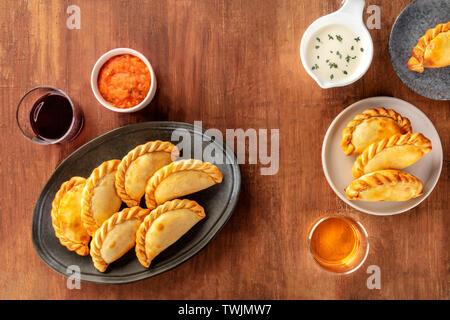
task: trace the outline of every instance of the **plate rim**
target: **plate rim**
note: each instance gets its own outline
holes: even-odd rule
[[[140,272],[127,275],[120,275],[116,276],[105,273],[100,274],[80,273],[80,280],[86,282],[105,284],[123,284],[135,282],[153,277],[176,268],[202,251],[221,231],[233,214],[238,202],[241,188],[241,174],[240,167],[235,154],[225,140],[218,141],[215,136],[214,140],[223,150],[226,158],[231,158],[232,163],[225,163],[231,166],[233,179],[231,192],[223,214],[221,216],[225,218],[216,222],[208,231],[204,237],[195,244],[183,255],[174,259],[171,265],[154,270],[148,269],[144,269]],[[35,203],[32,216],[31,236],[34,249],[43,262],[48,265],[51,269],[66,277],[70,276],[62,270],[68,268],[47,252],[48,250],[40,242],[42,235],[40,231],[42,224],[40,217],[40,210],[44,202],[40,200],[48,193],[48,190],[51,186],[51,180],[57,179],[61,167],[73,156],[77,155],[76,159],[83,156],[78,154],[85,148],[87,152],[92,144],[100,145],[104,139],[112,138],[116,135],[122,132],[129,132],[130,129],[156,128],[175,129],[184,128],[193,133],[198,132],[211,137],[205,128],[195,126],[189,123],[172,121],[149,121],[124,125],[106,132],[88,141],[68,155],[54,170],[42,188]],[[98,280],[100,276],[102,280]],[[60,267],[59,270],[56,265]]]
[[[419,95],[432,100],[441,101],[450,101],[450,97],[438,98],[434,96],[430,95],[425,92],[421,91],[419,92],[413,88],[412,88],[410,84],[406,82],[405,81],[400,75],[400,71],[396,66],[393,61],[393,46],[391,42],[395,26],[396,27],[400,17],[408,10],[411,5],[418,3],[418,1],[414,0],[403,8],[399,14],[397,16],[391,28],[391,30],[389,34],[388,47],[391,64],[397,76],[406,87],[410,90]],[[450,66],[446,67],[450,69]]]
[[[409,102],[395,97],[385,96],[375,96],[359,100],[346,107],[332,121],[327,130],[323,140],[321,153],[322,167],[326,180],[336,195],[343,201],[354,209],[367,214],[378,216],[390,216],[400,214],[411,210],[424,201],[432,192],[436,186],[440,178],[442,172],[443,162],[443,154],[442,143],[439,134],[431,120],[427,117],[425,113],[417,107]],[[326,146],[331,134],[332,129],[336,126],[336,124],[345,114],[350,113],[353,109],[366,102],[370,102],[379,99],[387,99],[392,101],[393,103],[398,102],[405,103],[413,107],[429,121],[432,127],[436,132],[438,140],[439,154],[439,167],[437,177],[428,191],[422,197],[418,202],[413,204],[405,209],[402,209],[388,213],[381,213],[362,208],[355,203],[347,199],[339,193],[337,188],[334,184],[329,174],[325,159],[326,150]]]

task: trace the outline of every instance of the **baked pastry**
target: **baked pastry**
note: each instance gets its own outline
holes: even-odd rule
[[[175,199],[186,195],[194,193],[207,188],[222,181],[223,175],[216,166],[210,163],[192,159],[176,161],[160,169],[151,177],[147,183],[145,191],[145,199],[147,207],[151,209],[169,200]]]
[[[450,65],[450,22],[439,24],[434,28],[427,30],[424,36],[420,38],[416,46],[412,50],[412,56],[407,63],[407,66],[410,70],[422,73],[424,71],[424,67],[431,68],[438,68],[448,66]]]
[[[94,233],[102,224],[106,220],[120,209],[122,202],[119,196],[117,195],[115,185],[115,177],[116,171],[121,161],[119,160],[110,160],[104,162],[98,167],[94,169],[88,179],[87,179],[82,198],[82,214],[81,216],[83,224],[89,234],[92,236]]]
[[[376,201],[405,201],[422,195],[423,184],[419,179],[408,173],[398,170],[392,170],[381,170],[366,174],[353,181],[345,190],[346,195],[349,200]]]
[[[420,133],[408,133],[404,135],[397,134],[374,143],[368,147],[359,155],[354,163],[352,170],[353,179],[356,179],[365,174],[382,169],[402,169],[411,165],[417,161],[423,156],[432,150],[432,142]]]
[[[141,199],[144,194],[147,181],[158,169],[172,162],[172,157],[178,157],[178,151],[175,145],[169,142],[163,142],[164,141],[151,141],[138,146],[129,152],[122,160],[116,172],[116,189],[120,198],[130,207],[139,205]]]
[[[371,144],[387,137],[397,134],[405,134],[412,131],[411,125],[409,119],[403,117],[393,110],[380,107],[366,110],[360,114],[356,115],[353,120],[350,121],[342,133],[341,148],[346,155],[350,155],[356,153],[360,153]]]
[[[81,201],[83,189],[85,186],[86,179],[81,177],[72,177],[69,181],[63,182],[52,203],[51,218],[56,237],[58,238],[61,244],[71,251],[75,251],[79,255],[84,256],[89,254],[89,246],[90,236],[84,228],[81,219]]]
[[[153,210],[145,218],[139,227],[136,236],[136,254],[140,263],[145,267],[149,267],[152,260],[160,253],[179,239],[198,222],[205,217],[204,209],[196,201],[175,199],[164,203]]]
[[[133,247],[134,247],[136,238],[136,232],[144,217],[150,213],[150,209],[145,209],[135,206],[137,207],[127,208],[114,214],[103,223],[94,233],[90,246],[90,252],[95,268],[101,272],[105,271],[109,264],[115,261],[121,257]]]

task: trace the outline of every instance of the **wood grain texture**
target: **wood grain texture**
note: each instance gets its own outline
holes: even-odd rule
[[[449,238],[450,134],[449,129],[450,103],[424,98],[409,90],[396,75],[390,62],[388,47],[389,33],[396,17],[409,1],[367,0],[366,5],[375,4],[381,7],[381,30],[370,30],[375,46],[373,63],[364,78],[346,88],[321,90],[307,75],[300,63],[298,49],[302,34],[313,20],[339,8],[340,0],[315,1],[297,0],[205,0],[111,1],[12,0],[0,2],[0,99],[2,110],[0,117],[1,194],[0,237],[2,262],[0,266],[0,299],[336,299],[449,299]],[[35,253],[31,239],[32,210],[41,189],[57,165],[78,147],[101,134],[126,124],[154,120],[193,121],[202,119],[204,128],[280,129],[280,170],[276,176],[260,176],[260,165],[242,164],[242,194],[235,213],[217,237],[198,255],[171,271],[145,281],[124,285],[102,285],[82,283],[81,290],[67,290],[66,279],[48,267]],[[378,95],[394,96],[418,106],[434,123],[442,140],[445,162],[439,183],[428,199],[408,213],[389,217],[370,216],[354,210],[339,199],[328,185],[322,172],[320,152],[324,135],[333,118],[347,106],[361,99]],[[115,47],[130,47],[144,53],[153,65],[158,79],[157,95],[148,108],[133,114],[117,114],[103,108],[97,103],[90,89],[90,72],[98,56]],[[71,143],[45,147],[32,144],[21,136],[15,122],[15,110],[21,95],[30,88],[42,84],[50,84],[65,90],[84,111],[85,127],[79,137]],[[308,228],[316,218],[333,213],[345,214],[361,221],[368,230],[371,248],[366,264],[350,276],[336,276],[322,271],[314,264],[307,251],[306,240]],[[368,290],[366,267],[372,264],[380,266],[382,274],[382,290]],[[81,30],[66,29],[67,6],[77,4],[81,10]]]

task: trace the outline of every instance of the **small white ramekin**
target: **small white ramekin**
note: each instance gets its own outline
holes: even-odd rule
[[[156,77],[153,69],[150,63],[146,57],[138,51],[128,48],[117,48],[107,52],[100,57],[95,64],[91,73],[91,87],[95,97],[102,106],[110,110],[121,113],[130,113],[135,112],[142,109],[148,105],[154,97],[156,92],[157,84]],[[129,54],[137,57],[143,61],[147,66],[150,72],[151,78],[151,83],[149,91],[147,95],[143,101],[137,105],[129,108],[118,108],[114,106],[103,98],[98,88],[98,75],[101,68],[104,64],[107,61],[111,58],[118,55],[122,55],[123,54]]]

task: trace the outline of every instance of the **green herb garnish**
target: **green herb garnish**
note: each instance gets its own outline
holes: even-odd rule
[[[354,46],[351,46],[351,50],[354,50]]]
[[[319,37],[316,37],[316,39],[318,42],[322,42],[321,41]]]
[[[317,49],[321,47],[317,45],[316,47],[315,45],[315,49]]]
[[[342,55],[338,50],[336,53],[337,57],[338,55],[340,59],[342,59]]]
[[[334,39],[329,33],[328,36],[329,40],[333,40]]]
[[[343,72],[346,76],[348,74],[347,71],[344,70]]]
[[[345,59],[347,62],[347,64],[350,60],[351,58],[348,54]]]
[[[329,65],[330,69],[335,68],[336,68],[337,70],[338,66],[336,63],[332,62],[330,62]]]
[[[343,38],[339,35],[336,35],[336,39],[341,42],[342,42]]]
[[[316,64],[314,64],[314,67],[313,65],[312,70],[315,70],[319,68],[320,67]]]
[[[334,77],[334,75],[332,73],[330,76],[331,81]]]
[[[357,42],[361,41],[360,40],[360,37],[359,36],[356,38],[353,39]]]
[[[365,50],[362,48],[360,48],[360,51],[363,52]]]

